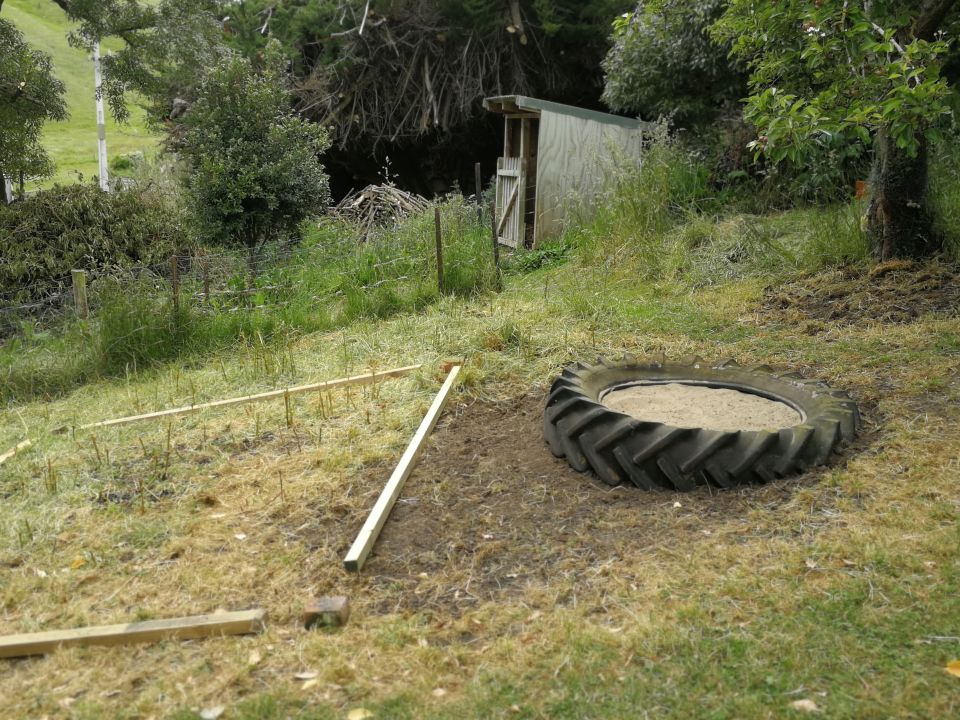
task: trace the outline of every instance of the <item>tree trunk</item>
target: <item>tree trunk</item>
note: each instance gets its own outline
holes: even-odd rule
[[[875,253],[881,261],[897,258],[919,258],[932,256],[941,249],[941,242],[935,237],[926,199],[928,164],[927,140],[920,138],[920,148],[914,157],[898,148],[885,130],[881,130],[874,141],[874,157],[871,181],[872,195],[868,212],[868,233],[873,243]]]

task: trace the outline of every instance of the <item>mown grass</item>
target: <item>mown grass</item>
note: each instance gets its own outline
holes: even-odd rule
[[[52,56],[56,75],[66,85],[66,100],[69,116],[66,121],[45,124],[42,143],[57,166],[55,175],[39,184],[45,187],[57,182],[63,184],[76,182],[79,173],[87,180],[98,174],[96,113],[93,89],[93,64],[87,53],[69,46],[66,37],[71,25],[62,9],[48,0],[6,0],[2,15],[20,30],[28,43]],[[116,124],[107,112],[106,129],[108,156],[112,160],[134,153],[143,153],[148,156],[155,152],[160,136],[147,128],[143,109],[133,105],[129,124]],[[102,48],[104,53],[115,47],[107,41]],[[28,191],[36,184],[28,184]]]
[[[960,454],[960,377],[956,374],[960,322],[954,313],[924,314],[910,322],[824,323],[816,333],[762,305],[766,289],[834,264],[867,263],[855,207],[716,217],[697,188],[668,198],[609,202],[586,229],[573,229],[554,246],[515,260],[501,295],[471,285],[421,306],[402,303],[380,318],[367,307],[350,314],[349,288],[373,283],[367,246],[356,249],[340,286],[319,270],[308,296],[325,294],[349,322],[307,334],[222,348],[167,364],[138,365],[48,401],[24,398],[0,410],[0,448],[29,435],[36,445],[0,468],[0,632],[12,632],[256,606],[270,610],[270,628],[261,636],[131,648],[71,650],[0,667],[0,707],[9,715],[66,713],[73,717],[196,717],[200,709],[225,705],[224,719],[341,718],[365,708],[374,718],[755,718],[804,716],[791,702],[811,699],[827,718],[950,717],[960,710],[956,680],[943,667],[958,656],[960,505],[954,492]],[[850,390],[866,414],[864,437],[840,465],[763,488],[744,489],[734,512],[714,494],[633,494],[637,521],[613,515],[596,488],[583,512],[600,525],[621,519],[624,533],[593,554],[572,543],[521,559],[527,582],[470,606],[427,601],[412,611],[394,585],[414,577],[424,598],[449,598],[469,587],[474,573],[453,570],[455,558],[480,548],[479,518],[445,516],[433,531],[450,559],[445,570],[424,576],[414,562],[395,578],[381,576],[384,563],[406,549],[381,545],[362,576],[344,574],[339,560],[437,389],[440,359],[465,357],[463,382],[442,423],[455,430],[477,403],[504,408],[526,392],[538,397],[566,362],[622,353],[726,358],[798,369]],[[424,373],[368,391],[294,400],[292,427],[281,403],[199,414],[170,423],[51,435],[57,427],[421,361]],[[342,631],[305,633],[296,624],[305,595],[346,594],[353,598],[353,618]],[[514,491],[544,481],[492,465],[490,493],[531,502]],[[415,473],[405,500],[425,503],[455,489],[418,487]],[[516,439],[531,455],[547,452],[538,434]],[[764,263],[734,250],[740,244],[770,249]],[[548,481],[574,494],[586,478],[555,477]],[[556,522],[543,500],[540,525]],[[431,446],[422,463],[452,448]]]

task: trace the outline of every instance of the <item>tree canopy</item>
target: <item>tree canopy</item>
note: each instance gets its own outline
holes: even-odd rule
[[[293,60],[299,109],[315,120],[334,127],[336,140],[342,147],[357,141],[376,144],[410,138],[462,126],[481,113],[483,96],[516,93],[543,95],[555,100],[596,105],[601,89],[599,72],[593,72],[605,52],[610,20],[632,5],[632,0],[387,0],[369,4],[363,0],[308,0],[298,3],[277,3],[270,0],[248,0],[231,8],[226,26],[235,44],[252,57],[269,38],[277,38]]]
[[[818,145],[838,138],[874,145],[873,193],[868,222],[880,256],[927,254],[938,247],[925,206],[927,141],[938,138],[939,125],[950,112],[951,85],[942,71],[956,36],[956,0],[892,0],[861,3],[847,0],[782,0],[778,1],[732,0],[714,32],[716,37],[731,44],[734,53],[750,67],[750,93],[744,113],[759,129],[753,148],[775,162],[801,163]]]
[[[319,125],[302,120],[291,111],[283,60],[274,46],[267,46],[262,70],[258,72],[246,58],[234,56],[226,58],[210,71],[199,90],[198,98],[185,118],[188,129],[181,152],[188,162],[190,171],[187,187],[199,220],[211,239],[245,246],[252,251],[268,240],[299,233],[299,224],[311,214],[324,209],[329,198],[328,181],[318,157],[329,145],[327,132]]]
[[[603,62],[605,77],[604,101],[614,110],[636,113],[651,119],[664,115],[680,126],[712,121],[719,111],[738,102],[746,90],[745,73],[738,62],[729,58],[730,42],[710,37],[709,29],[726,7],[726,0],[640,0],[633,12],[618,17],[614,24],[613,45]]]
[[[36,177],[48,175],[52,170],[52,164],[40,141],[41,130],[45,121],[66,119],[67,113],[64,98],[65,89],[62,83],[54,77],[50,56],[28,46],[21,33],[10,23],[0,18],[0,175]]]

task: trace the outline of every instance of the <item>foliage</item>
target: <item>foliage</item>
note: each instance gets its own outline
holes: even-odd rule
[[[701,124],[712,120],[720,110],[737,102],[745,92],[745,75],[740,64],[728,58],[730,43],[714,41],[708,31],[726,6],[727,0],[699,0],[693,3],[676,0],[641,0],[634,11],[618,17],[614,23],[613,46],[602,63],[605,74],[604,101],[615,110],[633,112],[651,118],[666,116],[679,125]]]
[[[40,134],[45,121],[65,119],[67,114],[64,100],[65,86],[54,77],[50,56],[28,46],[20,32],[6,20],[0,18],[0,174],[16,177],[22,173],[28,177],[46,176],[52,173],[54,167],[40,142]]]
[[[923,2],[923,9],[904,1],[865,4],[826,0],[813,3],[797,0],[775,3],[733,0],[715,30],[715,37],[731,44],[733,53],[750,64],[750,95],[746,104],[746,117],[759,128],[760,134],[752,146],[775,162],[802,163],[816,147],[836,140],[869,144],[874,133],[884,128],[899,149],[915,156],[923,136],[937,137],[937,124],[949,111],[948,97],[950,89],[940,70],[950,48],[950,37],[936,34],[920,24],[927,9],[938,4],[948,9],[953,3]]]
[[[242,245],[252,251],[267,241],[286,235],[296,235],[303,219],[325,207],[329,198],[328,181],[318,157],[328,146],[326,130],[301,119],[289,110],[289,99],[281,58],[269,47],[263,72],[257,72],[246,59],[238,57],[227,58],[211,71],[186,119],[189,130],[182,150],[191,170],[187,185],[200,224],[211,240]]]
[[[95,42],[115,36],[124,42],[121,48],[103,58],[103,91],[115,118],[125,120],[130,115],[125,100],[128,92],[135,91],[148,102],[150,118],[159,124],[168,118],[174,98],[192,99],[206,70],[214,65],[224,54],[218,0],[55,0],[79,27],[69,35],[72,45],[90,50]]]
[[[34,301],[53,291],[69,276],[72,269],[97,271],[165,261],[173,252],[186,250],[190,243],[182,211],[175,199],[150,184],[108,193],[91,184],[74,184],[41,191],[9,206],[0,207],[0,285],[5,291],[4,301],[13,304]]]

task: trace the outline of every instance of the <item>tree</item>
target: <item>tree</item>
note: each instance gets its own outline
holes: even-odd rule
[[[938,126],[949,113],[951,87],[942,70],[955,35],[955,0],[892,0],[865,2],[846,0],[732,0],[714,30],[716,38],[732,43],[732,53],[748,62],[751,74],[745,114],[760,130],[753,148],[775,162],[802,164],[809,152],[830,138],[873,145],[872,195],[868,212],[868,232],[881,259],[930,255],[941,248],[934,236],[926,198],[928,143],[939,138]]]
[[[613,45],[603,62],[605,77],[604,100],[613,110],[636,113],[651,119],[666,115],[677,125],[695,125],[710,122],[725,108],[736,104],[744,95],[746,88],[745,72],[739,63],[729,58],[730,42],[718,42],[710,36],[709,30],[725,9],[727,0],[640,0],[634,11],[618,17],[614,23]]]
[[[188,129],[181,152],[191,168],[186,186],[200,223],[212,239],[245,246],[250,253],[251,271],[255,271],[254,254],[265,242],[287,235],[297,235],[301,221],[327,204],[329,197],[327,178],[318,157],[330,144],[325,129],[299,118],[290,109],[290,99],[282,60],[274,43],[265,50],[263,71],[256,71],[248,60],[235,56],[227,57],[211,70],[199,90],[198,98],[184,119]]]
[[[64,99],[65,87],[54,77],[51,59],[49,55],[29,47],[18,30],[10,22],[0,19],[0,175],[38,177],[49,175],[54,166],[40,143],[43,124],[50,120],[63,120],[68,116]]]
[[[204,71],[215,64],[224,52],[220,19],[220,4],[215,0],[53,0],[78,27],[67,36],[72,45],[92,51],[95,42],[114,37],[124,40],[123,48],[102,58],[103,91],[113,115],[120,122],[128,117],[126,98],[129,91],[136,91],[146,102],[150,118],[159,123],[168,118],[174,98],[183,97],[190,99],[195,92]],[[4,3],[0,0],[0,13]]]

